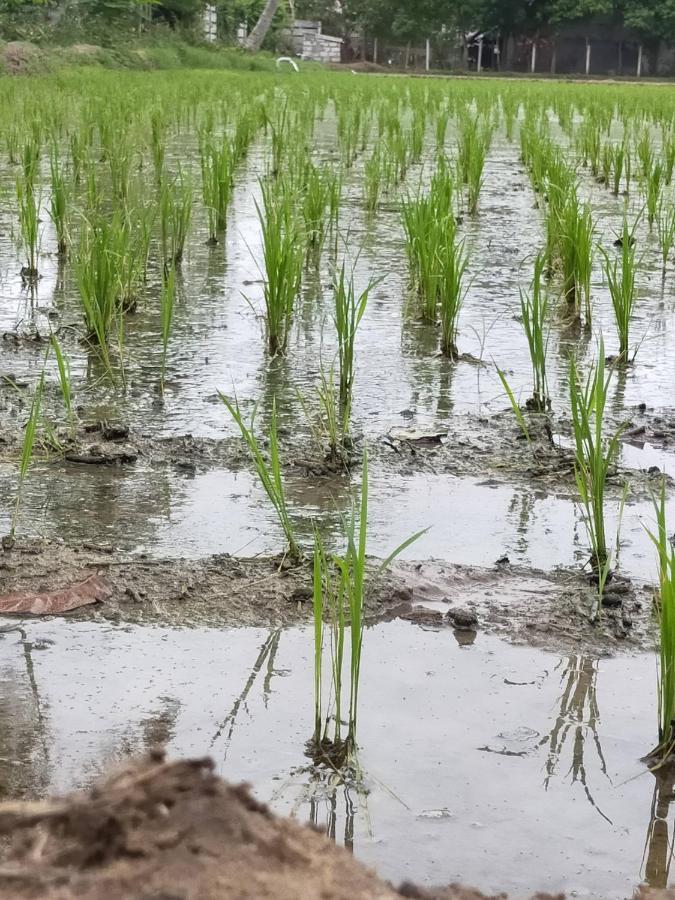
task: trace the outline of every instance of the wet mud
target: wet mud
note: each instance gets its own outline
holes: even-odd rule
[[[310,621],[312,614],[312,573],[309,558],[295,566],[282,556],[245,559],[222,554],[196,560],[144,558],[120,553],[109,547],[89,543],[74,547],[55,541],[21,541],[0,553],[0,612],[8,615],[67,614],[80,620],[109,620],[117,623],[228,626],[286,626]],[[573,569],[547,573],[511,564],[506,556],[490,569],[431,561],[397,563],[384,573],[379,573],[380,560],[370,560],[370,582],[366,598],[366,614],[369,625],[399,617],[424,628],[453,630],[460,643],[471,644],[479,630],[496,634],[509,641],[544,647],[555,652],[575,647],[603,652],[648,649],[654,646],[653,590],[617,577],[609,581],[600,609],[593,582]]]

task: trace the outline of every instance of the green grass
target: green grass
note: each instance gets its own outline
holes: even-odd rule
[[[334,309],[335,307],[334,320],[338,341],[339,393],[343,419],[347,431],[352,402],[355,373],[355,344],[358,328],[365,313],[370,294],[376,283],[371,281],[359,295],[355,288],[353,271],[348,274],[344,262],[340,269],[335,273],[333,281]]]

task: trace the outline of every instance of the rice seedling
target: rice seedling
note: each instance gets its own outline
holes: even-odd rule
[[[157,186],[161,185],[164,169],[166,153],[166,122],[161,109],[155,109],[150,118],[150,148]]]
[[[73,402],[72,386],[69,359],[64,355],[56,334],[52,333],[50,337],[50,346],[54,353],[57,364],[60,391],[64,402],[70,437],[73,438],[75,434],[75,424],[76,420]]]
[[[245,422],[237,400],[231,401],[219,391],[219,396],[238,427],[246,444],[260,482],[275,510],[287,544],[285,554],[292,562],[298,562],[302,556],[295,537],[294,529],[288,512],[282,476],[278,442],[276,400],[272,405],[272,412],[269,431],[269,462],[265,457],[260,444],[254,433],[254,429],[257,405],[253,409],[249,425]]]
[[[333,280],[333,289],[335,308],[334,321],[338,338],[339,384],[339,394],[343,420],[343,429],[348,430],[355,374],[354,365],[355,340],[358,328],[365,312],[370,294],[377,282],[371,281],[359,295],[356,291],[353,272],[347,275],[345,263],[335,274]]]
[[[458,358],[457,337],[459,316],[468,287],[465,278],[470,258],[465,248],[465,242],[457,239],[453,218],[448,216],[439,250],[439,262],[440,274],[438,286],[441,326],[441,348],[443,353],[451,359]],[[447,225],[452,222],[452,227]]]
[[[295,302],[300,289],[305,251],[290,190],[284,182],[279,185],[265,181],[261,183],[262,201],[256,206],[262,232],[263,258],[264,296],[268,346],[270,354],[274,356],[286,350]]]
[[[663,167],[660,162],[656,162],[652,167],[646,177],[646,203],[648,224],[651,230],[656,219],[658,208],[660,202],[664,176]]]
[[[529,444],[533,443],[531,437],[524,414],[506,377],[505,372],[497,366],[495,366],[499,378],[501,382],[522,433]]]
[[[108,345],[108,339],[115,325],[119,323],[122,313],[119,301],[121,289],[118,267],[119,234],[122,228],[118,215],[108,222],[104,219],[91,223],[83,223],[79,246],[73,263],[87,331],[87,338],[98,350],[108,373],[113,374]]]
[[[322,451],[326,449],[326,460],[332,467],[347,468],[349,463],[348,450],[351,443],[348,434],[349,423],[343,417],[335,376],[335,363],[327,369],[321,363],[316,393],[319,407],[318,416],[313,413],[305,397],[298,391],[298,399],[317,445]]]
[[[25,264],[21,270],[21,274],[25,281],[31,283],[36,281],[38,277],[38,259],[40,232],[39,227],[39,211],[40,201],[31,175],[25,173],[17,178],[16,185],[21,242],[25,255]]]
[[[325,241],[331,194],[335,177],[328,167],[320,168],[308,161],[304,178],[304,187],[301,207],[308,253],[318,258]]]
[[[367,212],[373,214],[378,207],[385,184],[384,173],[384,162],[385,158],[380,148],[376,147],[370,156],[365,162],[364,167],[364,201]]]
[[[595,229],[590,204],[580,204],[576,190],[572,190],[564,202],[560,215],[560,230],[559,235],[560,257],[563,280],[563,294],[569,306],[577,317],[580,315],[581,305],[583,301],[587,326],[591,321],[592,316],[590,292]]]
[[[548,328],[547,323],[548,303],[546,291],[542,286],[546,262],[544,253],[539,253],[535,259],[533,280],[529,292],[520,291],[520,303],[522,322],[528,344],[533,376],[533,395],[528,404],[536,411],[543,412],[551,408],[551,403],[548,388],[546,368],[546,357],[548,342]]]
[[[668,261],[675,242],[675,204],[670,200],[665,200],[662,198],[659,204],[657,219],[657,231],[662,260],[662,275],[665,279]]]
[[[659,593],[657,607],[660,637],[657,676],[658,715],[658,743],[651,754],[664,760],[671,755],[675,744],[675,551],[668,537],[666,517],[666,488],[664,479],[658,496],[653,499],[656,518],[656,533],[648,532],[657,550],[659,570]]]
[[[181,172],[171,181],[165,179],[160,187],[159,210],[162,252],[165,269],[179,265],[182,261],[192,215],[193,193],[192,180]]]
[[[635,304],[635,285],[637,265],[635,254],[635,231],[637,223],[630,228],[625,216],[620,237],[621,250],[620,259],[611,259],[608,253],[603,249],[603,266],[611,297],[620,344],[619,351],[619,360],[626,362],[628,358],[630,323]]]
[[[612,191],[615,196],[619,195],[621,185],[621,181],[627,159],[627,148],[625,142],[612,146],[611,173]]]
[[[68,216],[69,206],[67,182],[59,162],[57,149],[53,145],[50,160],[51,190],[49,214],[55,228],[57,240],[57,251],[60,257],[67,255],[68,245]]]
[[[364,451],[360,504],[344,527],[346,550],[344,554],[328,556],[318,532],[315,528],[313,568],[314,664],[314,731],[310,749],[315,758],[339,769],[351,763],[357,750],[357,734],[360,680],[365,622],[367,588],[368,472],[368,456]],[[330,631],[330,668],[332,704],[324,708],[322,691],[325,617]],[[382,573],[400,554],[426,532],[421,530],[399,545],[377,569],[377,574]],[[342,737],[344,673],[344,662],[348,664],[349,686],[349,700],[346,737]],[[346,629],[349,633],[349,649],[346,644]]]
[[[162,346],[162,355],[160,375],[160,389],[163,395],[164,389],[168,346],[172,327],[175,301],[176,273],[174,265],[168,269],[168,273],[165,269],[162,274],[161,305],[161,324]]]
[[[4,540],[2,545],[11,547],[14,542],[16,529],[19,519],[23,497],[24,487],[32,459],[37,431],[40,418],[44,383],[44,368],[38,380],[32,399],[28,420],[25,427],[19,466],[17,492],[8,539]]]
[[[211,139],[200,147],[203,201],[207,210],[209,228],[209,236],[208,243],[214,245],[218,243],[218,237],[225,231],[227,220],[227,211],[230,201],[234,184],[233,175],[233,156],[231,147],[227,139],[223,139],[218,147]]]
[[[467,200],[469,213],[474,214],[477,210],[479,196],[483,183],[483,175],[486,157],[489,150],[492,138],[492,130],[489,122],[480,122],[476,119],[466,115],[462,121],[458,139],[458,171],[461,179],[467,188]]]
[[[611,562],[606,535],[605,514],[605,495],[607,478],[618,454],[620,437],[623,427],[606,439],[603,434],[604,417],[611,372],[606,375],[604,344],[602,338],[599,345],[597,361],[583,383],[574,355],[570,361],[569,384],[575,454],[575,479],[584,515],[584,521],[590,544],[592,570],[598,585],[598,594],[601,599],[609,575]]]

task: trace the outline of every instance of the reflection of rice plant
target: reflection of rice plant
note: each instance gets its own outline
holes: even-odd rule
[[[609,779],[599,732],[600,714],[597,697],[598,660],[580,655],[572,655],[558,665],[564,667],[561,677],[563,688],[560,700],[560,708],[554,725],[549,734],[540,741],[540,745],[548,745],[548,755],[545,768],[546,772],[544,787],[548,790],[551,780],[555,775],[561,756],[570,735],[572,739],[570,748],[571,764],[567,774],[571,776],[572,783],[579,781],[589,802],[604,819],[608,818],[597,805],[588,782],[588,761],[586,753],[589,747],[596,754],[601,774]]]
[[[590,542],[592,570],[597,579],[601,598],[609,573],[611,560],[607,545],[604,506],[605,491],[608,474],[618,454],[620,434],[624,428],[620,428],[608,439],[603,438],[603,424],[608,390],[611,374],[605,375],[604,343],[601,338],[597,360],[584,383],[580,383],[580,375],[575,358],[571,357],[569,381],[575,455],[575,478],[584,514],[584,521]]]
[[[287,542],[286,554],[293,561],[300,560],[300,550],[297,544],[293,527],[288,512],[280,464],[277,425],[276,402],[273,402],[269,434],[269,463],[265,457],[260,444],[253,431],[257,407],[253,411],[249,425],[245,424],[237,399],[232,402],[221,393],[218,394],[238,426],[249,450],[250,455],[260,481],[276,512]]]

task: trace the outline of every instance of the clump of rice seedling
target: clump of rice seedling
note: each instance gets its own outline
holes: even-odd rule
[[[490,147],[492,138],[492,129],[490,123],[486,121],[481,121],[466,114],[462,120],[458,140],[458,170],[461,180],[467,186],[468,200],[468,212],[473,215],[477,209],[479,196],[483,183],[483,175],[486,157]]]
[[[530,291],[520,293],[520,302],[522,321],[528,344],[533,376],[533,396],[528,403],[535,411],[542,412],[550,409],[551,403],[548,388],[546,368],[546,357],[548,342],[548,334],[547,321],[548,303],[546,291],[542,286],[546,262],[545,255],[541,253],[535,258],[534,273]]]
[[[209,242],[212,246],[218,243],[218,236],[225,231],[227,220],[227,211],[231,197],[233,186],[233,155],[231,147],[227,139],[223,139],[220,145],[216,146],[213,139],[209,139],[200,147],[201,157],[202,189],[204,203],[207,210],[209,227]]]
[[[159,209],[160,220],[161,242],[164,265],[165,269],[181,264],[191,221],[193,200],[193,187],[190,179],[181,172],[172,180],[163,180],[160,190]]]
[[[656,533],[648,532],[657,549],[659,568],[659,594],[657,607],[660,635],[657,684],[658,702],[658,743],[651,755],[664,758],[669,757],[675,747],[675,551],[668,537],[666,518],[666,490],[664,478],[658,498],[654,498],[657,528]]]
[[[40,200],[36,185],[39,162],[40,149],[38,141],[30,138],[24,146],[22,157],[22,171],[16,181],[16,190],[18,206],[21,240],[26,256],[26,265],[22,267],[21,274],[26,282],[35,282],[38,277],[38,269],[37,265],[39,241],[39,212]]]
[[[656,218],[661,196],[664,177],[664,172],[662,164],[656,161],[646,176],[646,198],[647,216],[650,229],[652,228]]]
[[[168,346],[172,326],[175,301],[175,292],[176,272],[175,267],[171,267],[168,271],[164,270],[162,276],[161,303],[162,356],[160,378],[160,388],[163,395],[165,377]]]
[[[352,761],[357,748],[357,734],[360,676],[363,648],[367,586],[368,470],[368,457],[364,451],[360,503],[358,513],[354,510],[349,522],[345,524],[346,552],[342,555],[328,556],[318,533],[315,528],[313,579],[314,649],[314,733],[309,745],[312,756],[338,770]],[[325,617],[330,631],[330,668],[332,704],[324,710],[322,694]],[[342,724],[344,676],[343,669],[347,657],[349,670],[349,701],[347,735],[343,739]],[[421,531],[400,544],[379,567],[378,574],[386,570],[393,560],[425,532]],[[346,645],[347,628],[349,632],[349,651]],[[332,736],[328,733],[333,722]]]
[[[219,396],[239,428],[247,446],[258,477],[275,510],[287,542],[286,555],[294,562],[300,561],[301,553],[295,537],[295,533],[288,512],[280,464],[277,427],[276,401],[273,402],[269,434],[270,457],[268,462],[254,433],[254,428],[257,406],[253,410],[249,426],[246,425],[237,400],[231,401],[219,391]]]
[[[328,167],[318,167],[308,161],[304,175],[304,189],[301,210],[303,218],[308,252],[318,259],[325,240],[333,183],[336,177]]]
[[[279,185],[262,181],[261,185],[262,193],[262,205],[255,203],[262,231],[264,291],[268,346],[272,356],[285,351],[287,344],[295,302],[300,289],[305,251],[290,190],[283,182]]]
[[[354,383],[354,354],[356,334],[366,309],[369,296],[376,283],[371,281],[358,296],[355,290],[353,272],[348,276],[344,262],[333,278],[333,288],[335,307],[335,314],[334,318],[338,339],[339,381],[339,393],[342,412],[344,429],[348,430]]]
[[[621,181],[623,175],[628,153],[625,141],[616,145],[612,145],[611,152],[611,175],[612,191],[615,196],[619,196]]]
[[[575,455],[575,478],[584,514],[584,520],[590,544],[592,570],[598,584],[598,594],[601,599],[610,571],[611,561],[607,543],[604,510],[605,491],[608,474],[617,457],[622,426],[607,440],[603,435],[603,424],[608,390],[611,374],[605,375],[604,343],[601,338],[598,353],[598,360],[583,384],[580,379],[580,375],[575,357],[571,357],[569,381]]]
[[[520,429],[528,444],[532,443],[531,437],[524,414],[516,399],[513,391],[509,383],[503,370],[495,366],[499,378],[506,393]]]
[[[333,363],[327,371],[321,364],[316,392],[319,405],[318,417],[313,414],[305,397],[298,391],[298,398],[317,444],[322,449],[327,449],[326,461],[333,467],[348,468],[348,448],[351,444],[348,434],[349,423],[344,418],[335,381],[335,367]]]
[[[410,264],[412,281],[422,301],[422,315],[427,321],[436,322],[441,279],[443,275],[442,254],[447,244],[455,246],[456,220],[453,210],[454,182],[445,161],[442,157],[432,179],[428,195],[404,201],[402,207],[403,223],[406,236],[406,247]]]
[[[672,201],[665,201],[663,197],[659,205],[657,219],[657,230],[660,250],[662,257],[662,275],[665,279],[668,261],[675,242],[675,205]]]
[[[60,257],[67,255],[68,245],[68,189],[66,179],[59,163],[56,147],[53,147],[50,159],[51,191],[49,213],[55,228],[57,240],[57,251]]]
[[[603,266],[611,297],[620,342],[619,359],[625,362],[628,358],[630,323],[635,304],[635,286],[637,265],[635,255],[635,232],[636,224],[630,229],[627,220],[624,216],[623,228],[620,237],[621,251],[620,262],[616,259],[610,259],[609,254],[603,249]]]
[[[590,293],[595,229],[589,202],[581,205],[575,188],[569,194],[561,209],[559,226],[560,258],[563,280],[563,292],[566,300],[576,316],[580,316],[582,300],[585,308],[586,325],[590,324],[592,316]]]
[[[438,283],[438,292],[440,307],[441,329],[441,348],[443,353],[451,359],[457,359],[458,355],[457,343],[458,323],[459,316],[468,287],[464,282],[470,258],[465,248],[465,242],[457,239],[454,220],[451,216],[447,220],[439,250],[439,259],[440,275]]]
[[[112,369],[108,346],[109,337],[115,325],[121,340],[122,318],[120,261],[128,246],[124,236],[124,226],[118,212],[108,221],[103,217],[91,223],[84,223],[74,264],[80,299],[87,329],[87,338],[98,350],[107,371],[112,375]]]
[[[382,193],[387,184],[385,165],[387,159],[384,155],[380,147],[376,147],[371,155],[364,163],[364,200],[366,209],[370,214],[374,213],[379,204]]]

